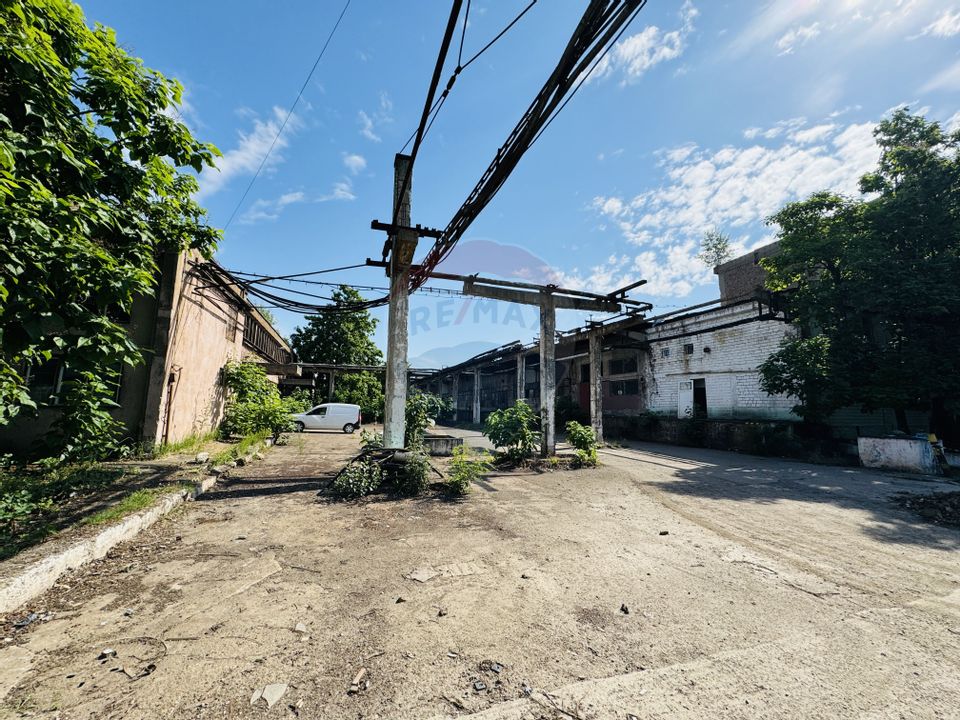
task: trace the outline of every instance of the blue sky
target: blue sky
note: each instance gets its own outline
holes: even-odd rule
[[[665,311],[717,297],[715,275],[694,258],[704,229],[719,227],[743,250],[769,241],[774,233],[762,220],[784,203],[825,188],[854,193],[857,177],[876,162],[872,126],[894,107],[905,103],[952,127],[960,127],[960,0],[792,0],[721,2],[651,0],[585,86],[529,153],[500,193],[470,229],[446,269],[557,282],[603,292],[642,277],[650,282],[633,296]],[[351,264],[379,254],[384,236],[369,229],[370,221],[390,214],[393,157],[416,126],[450,6],[439,0],[411,0],[401,3],[354,0],[289,124],[226,236],[217,257],[227,268],[267,274],[284,274]],[[82,4],[89,20],[116,28],[120,42],[147,65],[179,79],[187,89],[182,114],[197,136],[221,148],[220,172],[203,173],[200,198],[215,225],[223,226],[234,209],[343,6],[340,1],[129,2],[92,0]],[[509,34],[462,74],[420,153],[413,186],[413,222],[442,228],[462,202],[549,73],[582,12],[583,2],[541,0]],[[415,363],[450,362],[479,348],[537,335],[533,308],[495,307],[464,299],[417,295],[411,301],[410,354]],[[474,0],[466,33],[465,57],[483,46],[527,3],[513,0]],[[319,278],[372,286],[385,284],[383,272],[365,268]],[[302,319],[280,311],[277,325],[288,334]],[[583,322],[587,316],[567,311],[557,322],[562,329]]]

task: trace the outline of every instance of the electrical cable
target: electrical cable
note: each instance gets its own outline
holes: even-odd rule
[[[329,34],[321,50],[300,89],[294,101],[282,122],[273,140],[254,175],[251,179],[223,228],[224,232],[229,227],[244,203],[249,193],[264,167],[283,131],[291,117],[305,90],[325,53],[345,14],[352,0],[347,0],[337,20]]]
[[[545,128],[569,102],[571,87],[576,92],[596,65],[646,4],[646,0],[592,0],[566,47],[555,69],[506,140],[466,200],[457,211],[417,269],[411,273],[410,290],[414,290],[425,283],[430,274],[449,253],[473,221],[499,191],[524,154],[540,136]]]

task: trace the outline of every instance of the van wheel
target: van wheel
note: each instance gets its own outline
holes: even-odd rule
[[[354,425],[350,423],[347,423],[343,428],[343,432],[347,434],[351,434],[354,433],[355,429],[356,429]]]
[[[305,425],[304,423],[300,421],[296,421],[294,425],[295,431],[299,433],[304,431],[305,429]]]

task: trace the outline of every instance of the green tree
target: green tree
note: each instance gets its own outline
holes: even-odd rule
[[[333,400],[337,402],[355,404],[360,406],[363,419],[367,422],[381,420],[384,410],[384,392],[382,380],[376,374],[368,372],[343,374],[337,377]]]
[[[700,251],[696,257],[707,266],[711,268],[715,267],[729,260],[732,255],[732,251],[729,237],[717,229],[713,229],[704,232],[701,242],[701,247]]]
[[[191,196],[198,186],[192,173],[212,164],[217,152],[214,146],[198,142],[176,117],[183,87],[147,67],[119,47],[113,31],[100,25],[89,29],[79,7],[68,0],[1,0],[0,5],[0,327],[0,425],[35,406],[27,394],[24,370],[59,356],[71,372],[59,425],[48,437],[59,460],[96,457],[112,450],[117,428],[109,413],[120,365],[139,362],[139,350],[113,318],[129,310],[135,296],[151,294],[156,283],[158,255],[193,248],[209,257],[219,237]]]
[[[367,310],[328,312],[306,317],[307,326],[297,327],[291,337],[291,345],[298,359],[303,362],[324,363],[343,365],[380,365],[383,361],[383,355],[371,338],[379,322]],[[346,285],[342,285],[334,291],[332,298],[336,306],[344,306],[362,302],[363,298],[358,291]]]
[[[861,198],[852,199],[821,192],[804,201],[790,204],[770,219],[779,226],[780,254],[762,261],[769,272],[768,288],[782,292],[798,333],[761,367],[764,386],[770,392],[788,390],[801,400],[797,411],[812,419],[825,419],[834,409],[855,404],[865,409],[892,408],[904,431],[908,431],[906,410],[926,410],[933,430],[956,437],[960,407],[960,235],[960,132],[945,134],[939,124],[901,109],[879,124],[874,133],[882,154],[876,171],[860,179]]]

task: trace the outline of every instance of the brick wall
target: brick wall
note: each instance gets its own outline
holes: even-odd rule
[[[648,361],[644,365],[645,407],[651,411],[676,417],[678,408],[678,388],[681,381],[703,379],[706,388],[707,417],[713,419],[797,419],[790,410],[796,402],[787,396],[769,396],[760,387],[757,368],[770,354],[778,349],[781,341],[791,330],[785,323],[770,319],[758,319],[760,310],[756,301],[723,307],[695,315],[667,320],[648,331],[647,336],[650,346]]]

